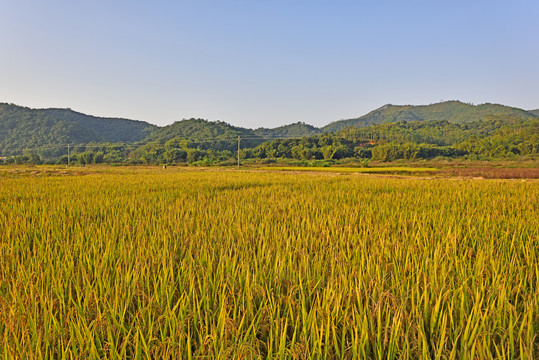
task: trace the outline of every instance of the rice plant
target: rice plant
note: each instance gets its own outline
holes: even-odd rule
[[[411,359],[535,359],[539,357],[539,264],[538,183],[506,180],[464,180],[392,178],[311,173],[291,173],[240,171],[202,171],[175,169],[112,168],[44,177],[15,174],[0,176],[0,358],[89,359]]]

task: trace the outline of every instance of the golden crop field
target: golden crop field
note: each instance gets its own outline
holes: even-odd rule
[[[539,359],[539,270],[538,181],[385,178],[380,176],[309,173],[133,168],[97,168],[83,171],[0,173],[0,358],[39,359],[258,359]]]
[[[362,168],[358,167],[310,167],[290,166],[286,167],[280,166],[276,166],[272,167],[262,167],[263,170],[271,170],[290,171],[297,172],[301,171],[306,172],[322,172],[345,173],[357,173],[380,174],[426,174],[435,172],[437,169],[433,168],[417,167],[367,167]]]

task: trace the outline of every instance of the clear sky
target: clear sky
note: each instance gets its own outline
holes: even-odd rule
[[[130,118],[165,126],[183,118],[198,117],[250,128],[278,126],[299,121],[320,127],[332,121],[360,116],[385,104],[428,104],[450,99],[476,103],[493,102],[529,109],[539,108],[539,0],[446,1],[244,0],[191,0],[185,1],[69,0],[0,0],[0,101],[31,107],[68,107],[91,115]]]

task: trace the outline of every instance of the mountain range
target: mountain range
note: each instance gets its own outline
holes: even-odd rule
[[[356,128],[403,121],[429,121],[444,120],[454,123],[464,123],[495,118],[514,118],[527,119],[539,117],[539,109],[528,111],[513,107],[490,103],[474,105],[457,101],[448,101],[434,104],[417,106],[411,105],[385,105],[358,118],[335,121],[321,128],[299,122],[275,128],[263,128],[251,129],[233,126],[224,122],[199,119],[182,120],[166,126],[160,127],[147,122],[118,118],[107,118],[91,116],[68,109],[34,109],[0,102],[0,151],[12,151],[61,144],[80,144],[92,142],[100,143],[104,142],[115,143],[121,142],[132,143],[164,142],[174,138],[228,140],[241,137],[243,146],[254,146],[268,139],[291,137],[302,137],[328,132],[335,132],[351,127]]]
[[[337,121],[329,124],[322,128],[323,131],[332,132],[338,131],[348,127],[354,127],[356,128],[387,123],[402,121],[427,121],[446,120],[452,123],[466,123],[468,122],[487,119],[491,117],[533,118],[539,116],[539,110],[526,111],[518,108],[489,103],[478,105],[469,104],[458,101],[448,101],[433,104],[417,106],[409,105],[397,105],[387,104],[360,117],[352,119]]]

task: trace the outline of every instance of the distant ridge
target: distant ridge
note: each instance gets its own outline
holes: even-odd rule
[[[133,142],[140,141],[147,137],[150,132],[158,127],[147,122],[122,118],[117,118],[99,117],[88,115],[68,109],[54,109],[35,110],[41,111],[48,116],[55,119],[69,122],[73,122],[93,132],[98,137],[105,141],[114,142]]]
[[[192,119],[185,119],[166,126],[157,128],[152,134],[147,137],[146,141],[154,141],[158,139],[164,140],[166,141],[178,137],[182,138],[203,139],[232,138],[236,138],[239,136],[254,136],[253,130],[233,126],[221,121],[211,121],[200,119],[190,118]]]
[[[434,104],[414,106],[415,105],[397,105],[387,104],[361,117],[333,122],[323,127],[322,130],[328,132],[333,132],[341,130],[348,127],[354,127],[356,128],[387,123],[402,121],[427,121],[446,120],[453,123],[463,123],[480,120],[484,120],[488,117],[507,117],[530,118],[539,116],[538,114],[517,108],[496,104],[489,103],[478,105],[469,104],[458,101],[448,101]]]
[[[144,141],[149,142],[153,141],[162,143],[175,138],[188,139],[194,142],[207,141],[212,141],[209,143],[202,143],[202,147],[212,147],[219,150],[228,149],[232,149],[235,144],[230,142],[231,139],[244,138],[248,138],[248,140],[243,140],[242,144],[245,145],[255,146],[262,142],[262,140],[255,140],[252,138],[257,137],[253,130],[234,126],[221,121],[211,121],[192,118],[174,122],[173,124],[155,129]]]
[[[146,122],[117,118],[104,118],[87,115],[68,109],[33,109],[12,104],[0,103],[0,149],[10,149],[31,148],[39,146],[54,144],[100,142],[127,142],[132,143],[142,141],[157,127]]]
[[[258,128],[254,130],[254,133],[258,135],[266,138],[285,137],[292,137],[296,136],[300,137],[319,134],[322,130],[311,125],[302,122],[298,122],[292,124],[286,125],[271,129],[267,128]]]
[[[158,142],[162,143],[174,138],[197,140],[212,139],[217,141],[213,145],[207,144],[203,146],[232,149],[230,138],[243,137],[242,146],[254,146],[268,139],[311,136],[324,132],[336,132],[349,127],[359,128],[374,125],[406,121],[435,121],[444,120],[453,123],[464,123],[495,118],[502,120],[511,118],[526,119],[539,117],[539,109],[527,111],[518,108],[495,104],[472,105],[458,101],[448,101],[434,104],[417,106],[411,105],[397,105],[387,104],[360,117],[333,122],[321,128],[300,122],[273,128],[265,128],[249,129],[235,126],[219,121],[209,121],[201,119],[190,119],[178,121],[170,125],[159,127],[146,122],[119,118],[107,118],[91,116],[68,109],[34,109],[0,102],[0,151],[13,151],[23,149],[42,147],[46,145],[96,143],[111,142],[139,143]]]

